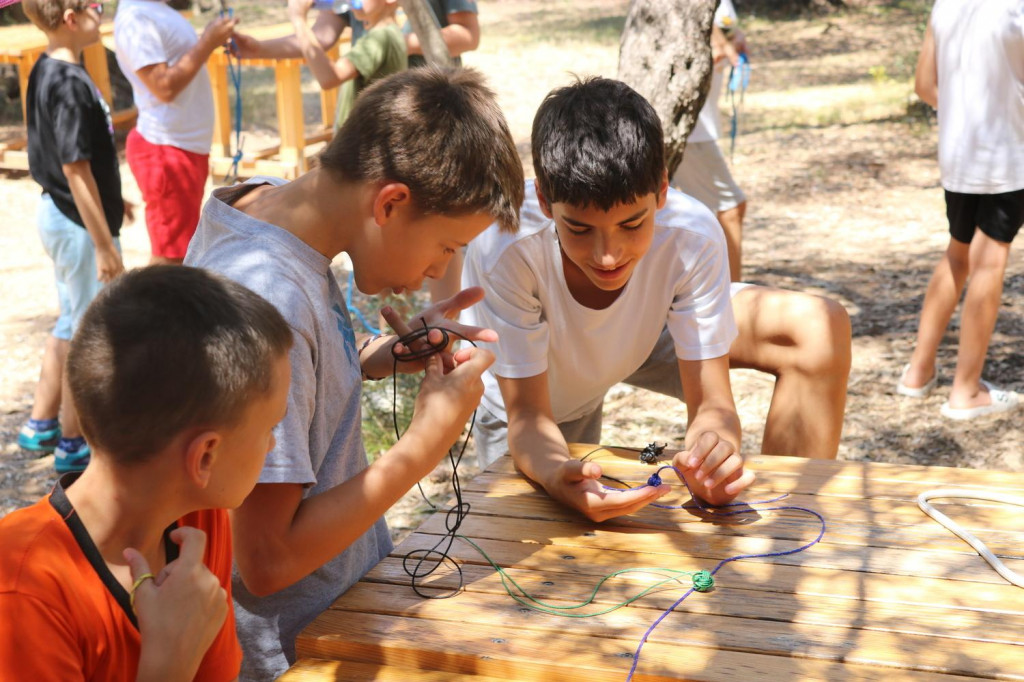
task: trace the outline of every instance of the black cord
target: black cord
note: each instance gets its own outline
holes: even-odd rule
[[[458,469],[473,431],[476,415],[474,410],[467,435],[460,445],[457,441],[449,450],[448,455],[452,468],[452,485],[456,501],[454,506],[447,511],[445,520],[446,534],[432,548],[412,550],[403,557],[403,569],[411,578],[410,586],[416,594],[425,599],[444,599],[457,595],[464,588],[464,577],[460,564],[453,559],[449,553],[462,522],[469,513],[470,505],[463,501]],[[400,353],[395,350],[395,344],[390,347],[393,358],[393,402],[392,417],[396,440],[402,435],[398,422],[397,396],[398,392],[398,363],[423,359],[448,349],[452,334],[476,347],[472,340],[452,330],[436,327],[429,327],[422,318],[423,326],[398,339],[395,343],[403,343],[406,350]],[[418,582],[435,572],[444,563],[453,567],[459,575],[458,586],[448,593],[434,594],[422,592]],[[439,509],[426,495],[421,484],[416,483],[422,497],[433,510]],[[440,330],[442,337],[436,344],[430,342],[429,333],[434,329]],[[412,346],[419,341],[419,349]],[[410,562],[415,562],[411,569]]]

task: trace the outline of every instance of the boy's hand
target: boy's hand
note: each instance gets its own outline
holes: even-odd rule
[[[482,287],[470,287],[459,292],[453,296],[437,303],[426,309],[414,317],[409,324],[405,324],[389,307],[382,310],[382,314],[395,331],[401,336],[424,325],[431,327],[440,327],[459,334],[449,334],[449,345],[441,354],[444,370],[449,372],[458,360],[451,354],[451,347],[463,337],[472,341],[493,342],[498,341],[498,335],[494,330],[461,324],[456,321],[462,311],[482,300],[485,294]],[[400,364],[401,371],[410,372],[419,371],[423,366],[421,362]],[[438,331],[431,331],[428,340],[433,345],[442,342],[442,334]],[[403,344],[399,343],[394,350],[400,353],[406,350]]]
[[[120,274],[124,272],[124,267],[121,255],[111,242],[109,245],[95,247],[95,253],[97,272],[97,280],[104,283],[108,283]]]
[[[187,526],[171,531],[170,538],[181,546],[179,557],[168,565],[153,579],[145,579],[134,589],[134,602],[142,643],[138,679],[143,679],[151,671],[158,675],[151,679],[192,679],[203,657],[221,629],[228,613],[227,594],[216,577],[203,563],[206,535],[203,531]],[[126,548],[123,554],[129,565],[133,582],[151,571],[145,558],[133,548]]]
[[[260,56],[261,41],[249,35],[233,31],[231,35],[231,42],[232,50],[235,56],[241,58],[254,58]]]
[[[715,506],[729,503],[754,481],[754,472],[745,469],[743,459],[730,442],[720,438],[716,432],[706,431],[700,435],[691,449],[678,452],[673,460],[674,466],[682,472],[693,494]]]
[[[494,354],[485,349],[471,348],[459,351],[459,364],[447,374],[443,370],[441,358],[436,354],[427,358],[424,378],[415,401],[413,418],[406,433],[416,433],[420,439],[434,441],[446,452],[459,438],[470,416],[479,404],[484,389],[481,374],[494,362]]]
[[[122,197],[122,200],[124,208],[124,222],[129,223],[133,223],[135,218],[135,212],[136,204]]]
[[[288,0],[288,7],[287,9],[289,18],[293,20],[305,20],[309,12],[313,5],[314,0]]]
[[[543,482],[543,486],[550,496],[571,508],[577,509],[592,521],[601,522],[613,518],[630,514],[648,505],[669,492],[671,488],[667,483],[656,487],[648,486],[639,490],[618,492],[605,489],[600,479],[602,472],[601,467],[595,462],[584,462],[570,458],[561,463],[548,481]]]
[[[227,44],[233,33],[235,27],[238,23],[238,19],[227,17],[229,16],[221,16],[211,21],[205,28],[200,40],[205,41],[211,52],[219,46]]]

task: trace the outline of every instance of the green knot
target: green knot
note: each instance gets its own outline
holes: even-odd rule
[[[706,570],[701,570],[693,573],[693,589],[699,592],[708,592],[714,585],[714,580],[712,574]]]

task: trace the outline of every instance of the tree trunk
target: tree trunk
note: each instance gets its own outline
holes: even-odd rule
[[[670,178],[682,159],[686,140],[695,123],[710,86],[712,71],[710,40],[711,25],[718,0],[632,0],[621,39],[618,76],[650,101],[661,119],[665,135],[666,163]]]
[[[419,40],[425,61],[430,65],[450,66],[454,63],[452,59],[431,11],[427,6],[424,0],[399,0],[400,5],[408,18],[414,32]]]

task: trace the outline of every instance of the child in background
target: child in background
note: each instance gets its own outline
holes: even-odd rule
[[[100,293],[83,317],[67,357],[68,385],[80,412],[82,426],[95,450],[87,471],[63,475],[50,494],[33,506],[12,512],[0,521],[0,680],[133,680],[226,682],[237,678],[241,657],[231,605],[231,539],[227,508],[238,506],[253,487],[267,452],[274,444],[273,427],[284,415],[288,393],[291,330],[271,304],[242,286],[203,271],[172,266],[155,266],[124,274]]]
[[[209,169],[209,157],[214,125],[213,97],[206,62],[212,52],[226,43],[238,22],[223,16],[211,21],[199,38],[189,22],[162,0],[120,0],[114,24],[114,36],[118,64],[130,82],[139,119],[126,140],[126,157],[146,204],[146,223],[151,245],[151,263],[181,263],[197,224]]]
[[[494,357],[483,349],[462,349],[446,360],[446,373],[436,355],[429,359],[411,424],[395,445],[369,466],[361,435],[360,381],[392,374],[394,336],[356,338],[331,262],[343,251],[352,259],[356,287],[366,294],[417,289],[425,279],[442,277],[453,254],[493,221],[514,232],[523,190],[521,162],[501,112],[479,74],[471,70],[426,68],[391,75],[363,91],[348,119],[323,152],[316,167],[292,182],[263,178],[213,192],[189,249],[185,264],[217,270],[269,298],[296,332],[291,358],[293,380],[287,416],[274,433],[277,440],[254,492],[232,516],[238,572],[233,584],[240,638],[245,651],[242,680],[274,680],[294,661],[295,636],[393,548],[382,514],[436,465],[460,435],[483,390],[479,376]],[[493,332],[453,323],[460,311],[481,299],[482,290],[465,291],[425,311],[411,327],[444,325],[473,340],[495,340]],[[401,371],[421,371],[423,362],[398,366]]]
[[[90,449],[80,431],[74,404],[61,388],[64,364],[69,342],[83,313],[103,285],[124,271],[118,237],[128,206],[122,199],[120,177],[109,109],[79,60],[83,48],[98,41],[103,4],[81,0],[24,0],[22,5],[29,19],[48,37],[48,46],[31,71],[27,91],[26,116],[30,173],[43,189],[37,216],[38,227],[43,246],[54,265],[60,314],[46,346],[30,419],[18,435],[18,445],[31,451],[54,452],[57,473],[83,470],[89,461]]]
[[[353,16],[362,23],[365,31],[359,41],[353,45],[350,51],[332,64],[309,25],[306,18],[314,0],[289,0],[288,11],[302,55],[323,90],[327,90],[342,85],[338,101],[335,129],[341,126],[347,118],[359,93],[369,85],[382,78],[407,68],[407,57],[405,40],[395,18],[398,0],[357,0],[351,3]]]

